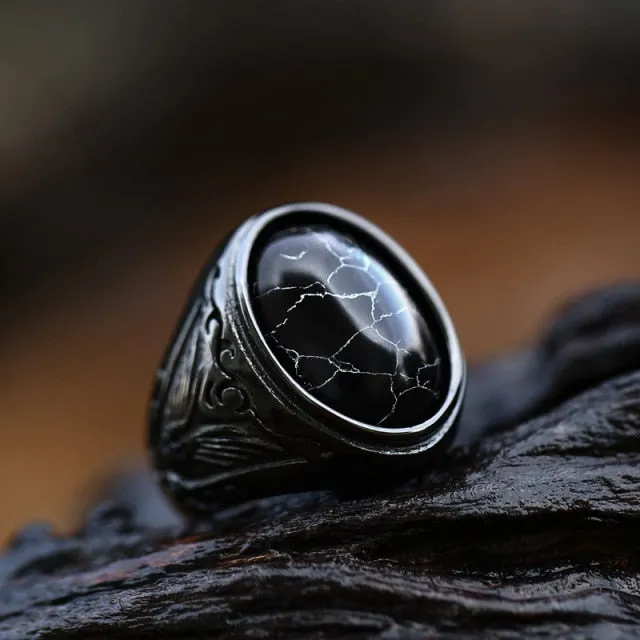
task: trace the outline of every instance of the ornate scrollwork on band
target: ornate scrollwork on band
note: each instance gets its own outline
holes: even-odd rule
[[[156,468],[169,470],[164,479],[173,493],[184,490],[195,501],[209,502],[223,480],[227,492],[236,473],[278,463],[292,458],[264,427],[244,382],[234,373],[242,368],[242,355],[225,326],[224,309],[226,298],[225,285],[217,269],[206,279],[203,289],[192,299],[172,348],[158,374],[152,406],[151,421],[155,435],[152,447]]]

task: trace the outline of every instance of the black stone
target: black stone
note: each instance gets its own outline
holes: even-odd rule
[[[277,232],[262,242],[254,259],[251,272],[254,311],[259,327],[276,358],[289,374],[312,396],[339,413],[367,424],[391,428],[409,427],[423,422],[435,413],[443,401],[445,370],[443,354],[425,320],[407,291],[394,275],[375,255],[348,236],[323,225],[310,225]]]

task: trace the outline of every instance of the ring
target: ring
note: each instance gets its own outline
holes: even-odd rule
[[[186,512],[209,512],[252,499],[312,490],[358,491],[422,472],[451,435],[464,398],[466,366],[453,325],[435,288],[411,257],[382,230],[358,215],[338,207],[319,203],[298,203],[274,208],[246,220],[224,241],[201,272],[156,375],[149,413],[149,447],[155,474],[169,497]]]

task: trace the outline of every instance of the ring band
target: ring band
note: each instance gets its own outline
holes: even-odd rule
[[[424,469],[429,457],[442,449],[461,411],[467,370],[453,325],[435,288],[410,256],[384,232],[358,215],[328,204],[299,203],[274,208],[246,220],[222,243],[198,278],[157,374],[149,413],[149,447],[157,479],[176,504],[186,511],[210,511],[260,497],[318,489],[341,491],[395,481],[398,477]]]

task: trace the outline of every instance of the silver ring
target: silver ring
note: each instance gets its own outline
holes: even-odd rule
[[[398,480],[426,469],[433,455],[443,451],[461,410],[466,380],[465,362],[452,322],[435,288],[410,256],[382,230],[354,213],[322,203],[297,203],[272,209],[246,220],[221,244],[197,281],[156,376],[149,416],[149,447],[157,479],[177,505],[187,511],[211,511],[256,498],[317,489],[348,493]]]

